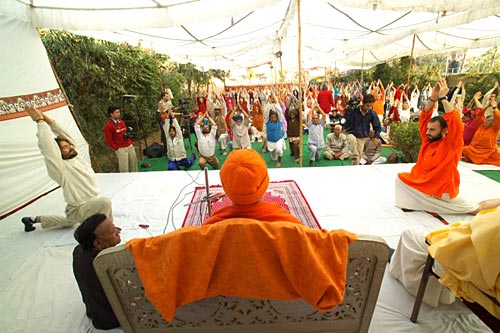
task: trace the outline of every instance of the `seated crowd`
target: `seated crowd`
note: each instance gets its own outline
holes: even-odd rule
[[[269,153],[271,160],[276,162],[275,167],[281,167],[285,149],[289,151],[295,163],[300,161],[300,133],[308,133],[306,145],[308,152],[309,167],[320,159],[333,160],[350,160],[353,165],[366,165],[397,161],[394,155],[389,159],[381,155],[382,143],[391,144],[391,125],[398,122],[418,121],[421,111],[431,97],[432,87],[428,84],[420,90],[416,84],[411,88],[404,84],[396,86],[391,82],[386,87],[379,81],[368,83],[357,81],[349,84],[335,83],[332,87],[325,83],[319,88],[314,85],[302,89],[302,112],[299,111],[299,87],[291,85],[282,86],[276,91],[267,86],[226,90],[224,94],[210,93],[196,98],[196,107],[191,114],[192,124],[198,140],[202,142],[202,153],[198,145],[199,165],[202,169],[209,157],[213,168],[218,168],[220,164],[217,155],[227,155],[228,151],[235,149],[251,149],[253,141],[261,143],[260,149],[263,154]],[[463,138],[465,145],[462,153],[464,161],[477,164],[491,164],[500,166],[500,154],[497,149],[500,138],[500,112],[497,108],[496,96],[497,84],[482,96],[481,92],[476,93],[469,104],[464,104],[466,93],[465,86],[461,81],[444,96],[458,112],[464,127]],[[166,94],[162,94],[161,108],[163,123],[174,118],[173,105],[168,98],[167,108],[164,102]],[[206,138],[212,127],[217,128],[210,137],[215,143],[208,148]],[[172,127],[162,125],[162,135],[168,138]],[[432,116],[443,114],[437,107],[441,100],[435,102]],[[190,161],[179,164],[178,158],[176,164],[191,166]],[[173,145],[167,142],[167,152]],[[169,170],[177,170],[169,165]]]

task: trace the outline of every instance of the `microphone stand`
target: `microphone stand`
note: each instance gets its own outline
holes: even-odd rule
[[[219,192],[213,193],[211,194],[209,190],[208,171],[207,167],[204,168],[205,175],[206,191],[206,195],[200,200],[191,202],[191,203],[183,205],[185,206],[189,206],[200,203],[205,202],[207,202],[207,206],[208,214],[209,218],[212,214],[212,200],[216,199],[217,201],[221,198],[226,196],[226,194],[224,193]]]
[[[212,214],[211,200],[209,199],[210,195],[209,189],[208,174],[208,170],[206,166],[204,169],[205,174],[206,190],[206,194],[207,204],[208,216],[210,217]]]

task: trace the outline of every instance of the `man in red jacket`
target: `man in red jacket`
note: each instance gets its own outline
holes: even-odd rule
[[[109,147],[114,150],[118,158],[119,172],[137,172],[137,160],[136,153],[127,129],[128,129],[124,121],[120,119],[121,113],[119,108],[115,106],[107,107],[110,118],[104,127],[104,133],[106,142]]]
[[[321,90],[318,95],[317,100],[318,103],[320,107],[327,116],[326,118],[328,123],[329,119],[329,114],[331,110],[335,105],[332,93],[329,89],[328,91],[328,86],[325,82],[321,87]]]

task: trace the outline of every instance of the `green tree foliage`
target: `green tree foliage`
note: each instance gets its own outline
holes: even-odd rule
[[[381,80],[386,87],[391,81],[395,85],[406,84],[408,79],[408,73],[410,66],[410,57],[403,57],[379,64],[369,69],[363,71],[363,80],[366,82]],[[439,55],[431,55],[423,57],[415,58],[412,63],[410,75],[410,89],[416,84],[421,88],[430,82],[433,83],[437,81],[445,69],[446,63],[446,57]],[[361,70],[351,70],[340,79],[345,82],[350,82],[361,79]]]
[[[417,161],[418,155],[421,145],[421,141],[418,122],[396,122],[391,124],[390,136],[393,144],[394,149],[400,152],[403,162],[412,163]]]
[[[154,121],[154,114],[159,96],[159,75],[156,55],[146,52],[142,49],[124,44],[117,44],[76,35],[62,31],[48,30],[41,32],[42,40],[47,50],[51,62],[58,75],[71,103],[73,104],[77,120],[81,126],[84,136],[90,145],[96,157],[94,161],[94,168],[99,171],[114,171],[116,167],[114,152],[106,146],[103,131],[104,125],[108,118],[107,109],[108,105],[116,105],[121,107],[121,95],[137,95],[139,114],[146,132],[151,131]],[[132,112],[132,107],[124,111]],[[133,130],[136,134],[139,129]],[[126,118],[131,118],[129,113]]]
[[[494,86],[495,82],[500,82],[500,55],[498,54],[497,47],[493,47],[483,55],[479,57],[470,58],[465,64],[466,74],[459,78],[465,83],[467,95],[466,102],[470,100],[477,91],[480,91],[484,94]]]
[[[464,66],[467,74],[471,75],[475,75],[487,73],[500,73],[500,56],[498,51],[498,47],[494,47],[489,50],[482,56],[469,58]]]

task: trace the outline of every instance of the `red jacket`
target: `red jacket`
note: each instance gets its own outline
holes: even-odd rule
[[[106,142],[108,146],[114,150],[118,150],[119,148],[128,147],[133,143],[131,139],[124,140],[124,135],[126,134],[127,126],[123,120],[118,120],[118,122],[114,122],[111,118],[104,126],[104,133]]]
[[[332,92],[328,90],[323,90],[319,92],[317,99],[319,105],[323,111],[324,112],[328,114],[331,110],[331,108],[335,106],[333,98]]]

